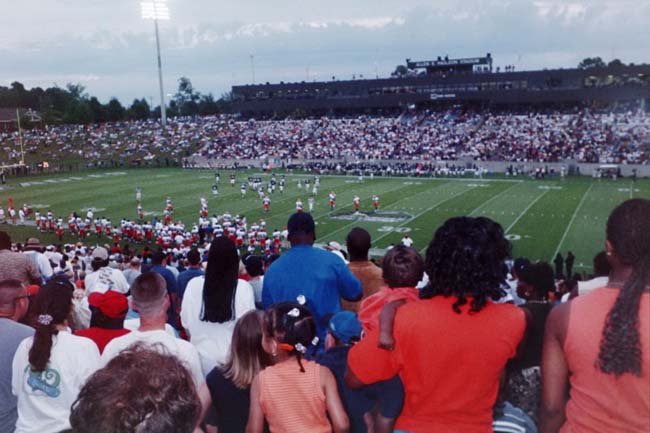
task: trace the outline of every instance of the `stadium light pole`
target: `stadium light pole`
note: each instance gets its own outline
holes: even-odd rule
[[[164,129],[166,126],[166,107],[163,87],[163,83],[161,59],[158,22],[160,20],[170,20],[170,15],[167,0],[150,0],[141,2],[141,8],[142,18],[146,20],[154,20],[157,54],[157,59],[159,82],[161,117],[161,124]]]

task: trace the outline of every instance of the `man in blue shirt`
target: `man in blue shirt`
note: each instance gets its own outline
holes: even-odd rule
[[[179,304],[176,280],[174,275],[167,267],[167,255],[162,251],[156,251],[152,257],[152,267],[150,271],[161,275],[164,279],[166,283],[166,288],[171,300],[171,305],[168,311],[168,318],[167,322],[176,329],[179,330],[179,321],[176,319],[179,312]]]
[[[300,212],[292,215],[287,223],[288,239],[292,247],[270,266],[265,275],[262,293],[262,302],[265,309],[275,303],[283,301],[297,301],[299,297],[303,296],[316,321],[317,333],[322,345],[326,334],[328,316],[341,311],[340,298],[350,301],[359,300],[362,295],[361,284],[348,268],[341,258],[325,250],[314,248],[313,244],[316,238],[314,221],[310,214]]]
[[[177,289],[179,302],[182,301],[185,290],[189,281],[198,276],[204,276],[204,272],[201,268],[201,256],[199,252],[195,247],[187,253],[188,268],[184,271],[180,273],[177,279]]]

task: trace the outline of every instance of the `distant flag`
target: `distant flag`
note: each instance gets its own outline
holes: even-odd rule
[[[422,169],[422,164],[420,163],[418,163],[417,167],[418,177],[422,176],[421,175]]]
[[[13,207],[13,201],[12,197],[9,197],[8,199],[8,203],[9,209],[12,209]]]

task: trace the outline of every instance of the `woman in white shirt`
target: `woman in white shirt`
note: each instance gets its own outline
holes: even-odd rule
[[[217,236],[211,244],[205,277],[194,277],[188,284],[183,297],[181,312],[181,323],[190,336],[191,343],[195,345],[201,357],[203,372],[207,375],[216,365],[224,363],[229,352],[235,322],[247,312],[255,308],[253,288],[245,280],[238,279],[239,259],[236,247],[232,241],[224,236]]]
[[[12,367],[12,393],[17,396],[18,417],[15,433],[40,433],[59,432],[70,428],[69,418],[71,406],[85,381],[99,366],[99,352],[94,342],[86,338],[72,335],[69,330],[67,321],[72,309],[73,286],[67,280],[55,278],[41,288],[35,299],[35,311],[37,323],[35,334],[21,342],[14,357]]]

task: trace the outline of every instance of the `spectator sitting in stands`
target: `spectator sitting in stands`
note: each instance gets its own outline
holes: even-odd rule
[[[607,285],[553,309],[548,317],[542,359],[543,385],[542,406],[540,412],[540,433],[583,431],[608,433],[627,432],[645,432],[650,430],[650,401],[648,397],[648,385],[650,381],[650,264],[650,199],[631,199],[617,206],[609,216],[606,228],[606,253],[611,269]]]
[[[396,431],[424,433],[438,431],[471,432],[492,430],[492,412],[499,386],[499,378],[508,360],[514,357],[525,330],[525,314],[514,305],[493,303],[503,296],[502,286],[507,273],[504,261],[511,251],[500,225],[486,218],[457,217],[449,219],[437,230],[427,250],[425,269],[430,278],[429,285],[421,291],[421,301],[407,303],[399,308],[394,320],[394,351],[379,348],[379,330],[374,330],[350,350],[346,378],[348,386],[357,387],[387,379],[399,374],[405,389],[405,405],[396,423]]]
[[[34,336],[25,339],[19,345],[12,363],[12,391],[18,400],[18,419],[15,426],[15,432],[57,432],[69,428],[70,407],[75,400],[82,386],[87,379],[99,366],[100,355],[97,347],[91,340],[73,335],[69,331],[67,322],[72,308],[73,286],[65,280],[52,279],[40,289],[34,300],[37,324]]]
[[[368,253],[371,247],[371,237],[367,230],[360,227],[354,227],[348,234],[346,238],[346,246],[350,257],[348,267],[353,274],[358,278],[362,286],[362,297],[360,301],[352,302],[341,299],[342,309],[358,312],[361,302],[384,287],[384,281],[382,277],[382,270],[376,265],[368,259]]]
[[[186,364],[191,373],[197,388],[204,382],[204,378],[198,353],[192,344],[168,334],[165,327],[170,301],[165,286],[165,281],[158,273],[148,272],[137,277],[131,289],[132,306],[140,315],[140,327],[123,336],[114,339],[106,345],[101,360],[102,365],[106,365],[124,349],[136,342],[141,342],[163,348],[169,353],[177,357]]]
[[[250,388],[254,378],[266,367],[271,364],[271,359],[262,346],[264,312],[254,310],[247,313],[237,321],[234,330],[229,355],[225,364],[215,367],[207,376],[206,382],[199,392],[203,407],[203,414],[207,411],[208,416],[205,420],[206,424],[215,425],[219,433],[240,433],[245,430],[248,419],[250,403]]]
[[[102,369],[94,373],[84,385],[72,407],[70,418],[71,433],[169,433],[192,433],[197,423],[201,407],[192,376],[180,360],[162,350],[156,350],[141,343],[137,343],[123,350]]]
[[[328,325],[328,332],[325,343],[326,352],[317,356],[317,362],[329,368],[335,376],[340,396],[350,421],[350,433],[364,433],[368,431],[376,433],[388,433],[393,432],[394,423],[402,408],[404,396],[404,391],[401,381],[397,378],[364,387],[357,390],[348,388],[345,383],[344,378],[349,350],[361,339],[362,331],[362,326],[355,313],[348,311],[341,311],[331,318]]]
[[[94,341],[101,354],[106,346],[113,339],[131,332],[124,328],[124,321],[129,308],[127,299],[125,295],[115,291],[109,290],[104,293],[98,292],[93,292],[88,297],[88,301],[92,314],[89,329],[75,331],[75,335],[86,337]]]
[[[254,379],[251,389],[251,403],[246,433],[262,433],[265,418],[272,432],[299,433],[314,431],[325,432],[343,433],[349,431],[349,421],[342,404],[337,388],[336,381],[329,369],[305,358],[308,348],[314,348],[316,329],[313,317],[308,309],[296,303],[282,302],[270,307],[266,312],[263,342],[264,350],[273,357],[274,364],[264,370]]]

